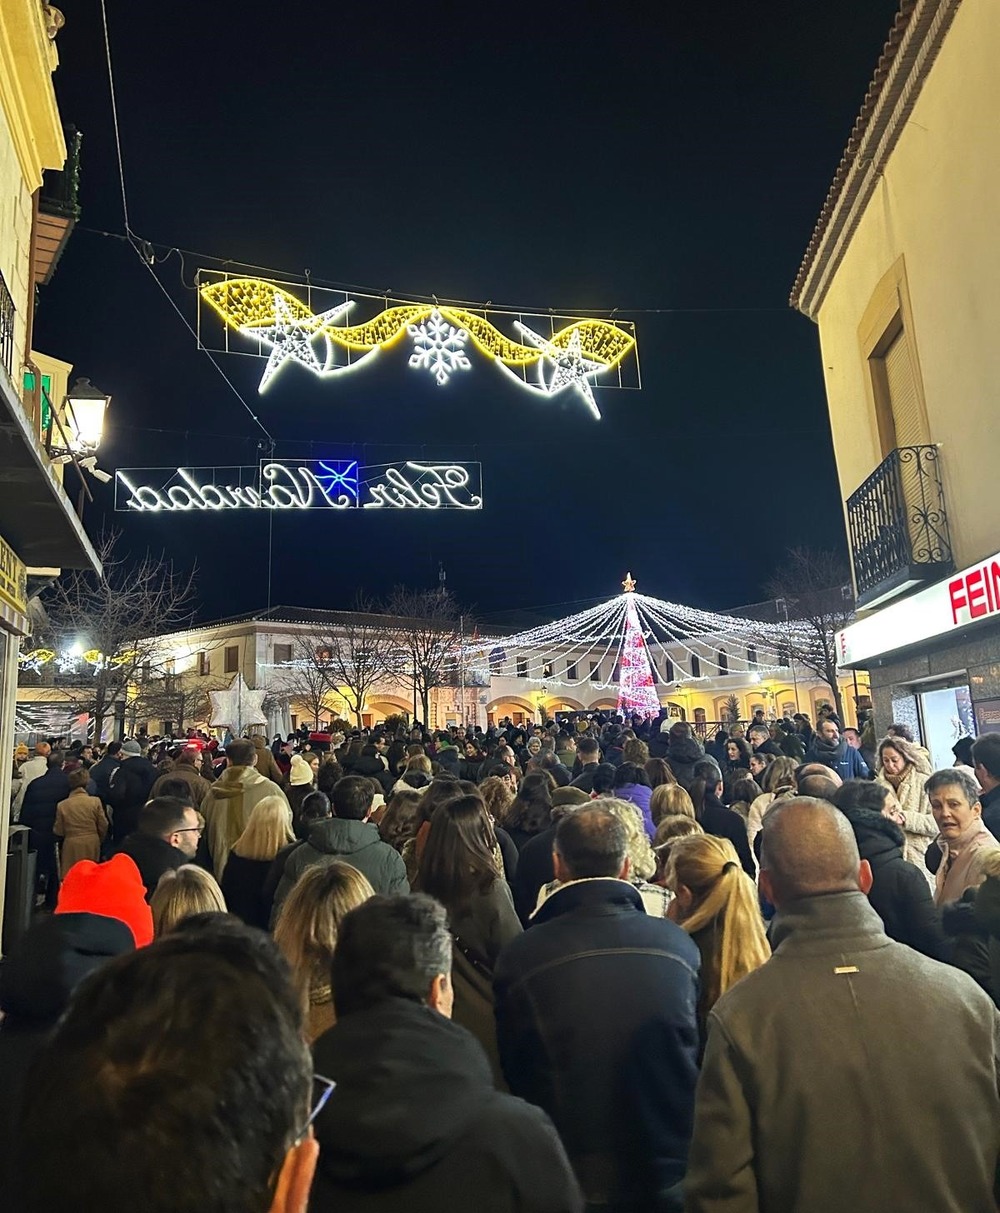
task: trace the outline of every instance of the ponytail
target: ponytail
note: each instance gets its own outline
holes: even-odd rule
[[[731,841],[710,835],[694,835],[675,840],[670,856],[670,885],[683,885],[692,891],[693,903],[690,912],[681,925],[691,935],[714,924],[715,930],[714,955],[702,966],[702,1002],[707,1011],[738,980],[764,963],[770,955],[754,882],[743,870]]]

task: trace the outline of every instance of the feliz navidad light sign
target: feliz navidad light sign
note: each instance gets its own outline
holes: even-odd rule
[[[481,469],[479,463],[413,462],[361,467],[356,460],[268,460],[255,466],[201,468],[119,469],[116,475],[116,511],[148,513],[228,512],[234,510],[287,510],[410,509],[431,510],[446,509],[477,510],[483,507]]]
[[[202,347],[220,352],[250,354],[267,359],[258,390],[264,392],[292,363],[322,379],[338,378],[372,362],[381,352],[401,343],[410,343],[409,368],[431,375],[439,387],[472,369],[471,352],[484,356],[521,388],[547,399],[569,393],[581,399],[596,418],[601,418],[593,387],[640,387],[634,325],[602,319],[543,316],[462,306],[401,301],[249,277],[233,277],[211,271],[198,271],[198,339]],[[382,310],[359,322],[348,323],[359,300]]]

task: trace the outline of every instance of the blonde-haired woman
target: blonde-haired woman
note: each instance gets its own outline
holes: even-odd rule
[[[271,901],[264,895],[264,887],[273,862],[279,850],[295,840],[290,807],[283,796],[272,795],[263,798],[253,808],[244,831],[233,845],[222,876],[221,887],[230,911],[251,926],[268,929],[272,907]]]
[[[225,913],[227,908],[221,888],[212,875],[194,864],[183,864],[179,868],[168,870],[162,875],[150,900],[155,937],[159,937],[174,929],[183,920],[195,914],[209,912]]]
[[[794,759],[784,756],[775,759],[761,774],[762,793],[751,803],[746,819],[748,838],[752,852],[754,849],[754,840],[762,828],[764,815],[777,798],[795,793],[795,772],[797,764]]]
[[[913,863],[927,876],[924,860],[925,851],[939,832],[924,788],[932,770],[922,748],[898,736],[888,736],[880,742],[878,749],[879,770],[875,782],[887,787],[894,793],[898,807],[888,814],[903,830],[905,836],[904,859]]]
[[[344,862],[335,861],[329,864],[306,868],[283,904],[275,927],[274,938],[290,965],[294,984],[302,1005],[309,1044],[336,1022],[331,984],[331,962],[340,926],[346,914],[374,896],[374,889],[365,876]]]
[[[670,816],[683,815],[695,820],[695,811],[689,792],[678,783],[674,782],[654,787],[650,798],[650,812],[654,826],[658,826],[662,818]]]
[[[766,962],[770,954],[754,882],[744,871],[731,841],[709,834],[676,838],[670,852],[668,882],[675,895],[670,910],[670,917],[685,929],[697,945],[701,956],[701,986],[698,1015],[704,1041],[708,1015],[718,998],[740,979]]]

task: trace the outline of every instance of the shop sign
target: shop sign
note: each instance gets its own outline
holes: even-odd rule
[[[991,618],[1000,619],[1000,552],[919,592],[885,607],[868,617],[857,621],[838,633],[838,661],[841,666],[859,666],[871,659],[924,641],[928,641]]]
[[[6,541],[0,538],[0,601],[7,605],[22,615],[26,613],[26,568]]]

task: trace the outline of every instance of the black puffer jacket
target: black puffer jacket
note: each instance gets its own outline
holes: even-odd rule
[[[705,752],[701,744],[694,738],[671,739],[667,753],[666,759],[678,782],[684,789],[689,789],[694,777],[694,765],[705,757]]]
[[[873,876],[873,884],[869,894],[869,902],[881,918],[888,936],[934,959],[949,962],[953,960],[954,944],[944,932],[940,910],[935,906],[927,880],[917,867],[903,858],[904,834],[891,819],[871,810],[853,808],[842,811],[852,825],[861,857],[869,862]]]
[[[344,1015],[314,1046],[315,1069],[338,1084],[314,1127],[321,1151],[310,1207],[320,1213],[378,1213],[405,1210],[409,1213],[438,1213],[442,1210],[475,1210],[479,1213],[575,1213],[583,1204],[564,1151],[549,1119],[541,1110],[494,1089],[487,1059],[471,1034],[428,1007],[391,997],[368,1011]]]

